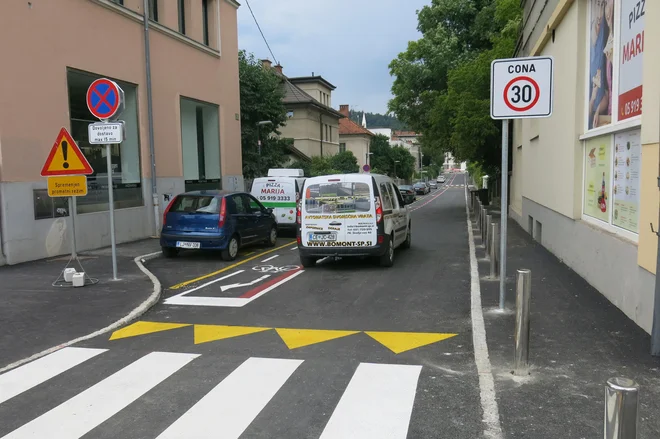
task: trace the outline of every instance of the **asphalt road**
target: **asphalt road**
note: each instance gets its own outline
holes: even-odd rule
[[[301,269],[293,237],[283,237],[275,248],[245,248],[237,261],[228,264],[215,255],[196,252],[184,253],[177,259],[155,259],[146,265],[164,285],[163,300],[138,321],[111,334],[62,350],[0,376],[0,388],[10,388],[0,398],[0,438],[186,438],[319,438],[323,439],[448,438],[477,438],[483,430],[478,376],[474,362],[470,314],[470,271],[463,174],[450,174],[446,183],[411,205],[413,224],[413,248],[396,252],[394,268],[381,268],[369,260],[321,261],[314,269]]]

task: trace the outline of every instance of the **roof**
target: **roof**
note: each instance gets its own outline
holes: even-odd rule
[[[283,85],[285,93],[283,100],[282,100],[285,106],[300,105],[310,105],[333,115],[339,118],[343,118],[343,115],[333,108],[323,104],[301,89],[294,84],[290,82],[286,76],[279,74],[284,80]]]
[[[293,77],[288,79],[294,83],[316,83],[316,82],[320,83],[331,90],[335,90],[337,86],[335,86],[321,76],[315,76]]]
[[[205,196],[225,196],[240,193],[246,193],[243,191],[217,190],[197,190],[195,191],[191,191],[185,192],[178,195],[184,195]]]
[[[339,135],[364,135],[373,136],[375,134],[358,124],[348,118],[345,117],[339,120]]]

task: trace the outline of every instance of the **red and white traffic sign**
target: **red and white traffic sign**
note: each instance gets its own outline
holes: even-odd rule
[[[539,118],[551,116],[553,105],[553,57],[529,57],[527,58],[501,59],[493,61],[491,65],[491,118],[496,119]]]
[[[106,78],[101,78],[94,81],[88,89],[86,96],[87,107],[93,116],[101,120],[110,120],[113,116],[117,116],[123,111],[124,101],[124,93],[117,83]]]

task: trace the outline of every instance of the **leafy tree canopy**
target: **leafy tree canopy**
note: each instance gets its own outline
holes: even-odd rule
[[[312,157],[311,161],[304,161],[300,160],[292,163],[287,167],[294,169],[303,169],[306,177],[336,174],[357,173],[359,170],[358,160],[350,150],[333,155],[327,156],[316,156]]]
[[[373,173],[378,173],[388,175],[392,177],[397,176],[401,178],[407,179],[411,178],[415,168],[415,158],[404,147],[398,146],[392,147],[389,143],[389,139],[383,135],[377,135],[372,138],[370,145],[370,152],[372,153],[370,161]]]
[[[513,56],[521,18],[520,0],[432,0],[431,4],[418,11],[418,29],[423,36],[418,40],[410,42],[407,49],[390,63],[390,72],[395,77],[392,88],[393,98],[389,103],[389,108],[398,118],[412,129],[423,134],[422,143],[424,154],[438,163],[443,163],[442,154],[446,151],[451,152],[458,161],[471,161],[480,163],[485,171],[489,172],[499,169],[500,143],[500,124],[490,119],[490,64],[492,60]]]
[[[243,51],[239,51],[239,68],[241,119],[241,138],[243,169],[243,176],[249,179],[265,175],[268,169],[280,167],[287,159],[286,155],[291,139],[278,138],[280,133],[279,128],[285,124],[287,119],[285,107],[282,102],[283,92],[280,78],[270,71],[264,69],[254,56]],[[256,126],[260,121],[271,121],[270,125]],[[258,138],[262,141],[261,156],[258,152]]]

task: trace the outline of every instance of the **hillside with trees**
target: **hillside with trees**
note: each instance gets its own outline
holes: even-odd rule
[[[389,115],[385,115],[378,113],[374,113],[366,112],[367,124],[368,128],[390,128],[394,130],[405,130],[406,128],[405,124],[398,120],[395,116]],[[361,125],[363,112],[359,111],[350,110],[350,119],[355,122]]]

